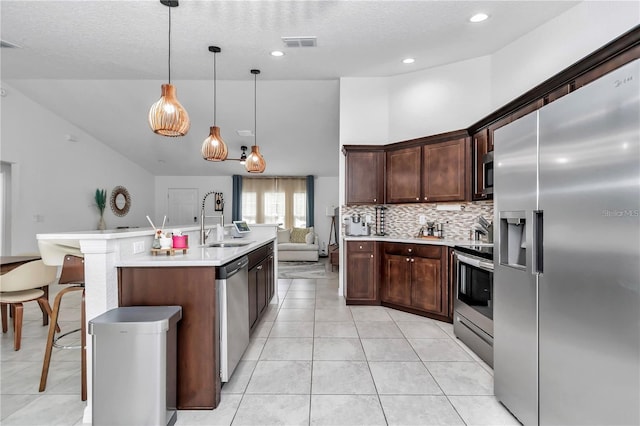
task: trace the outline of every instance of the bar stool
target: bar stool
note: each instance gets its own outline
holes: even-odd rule
[[[39,242],[43,261],[49,261],[57,263],[55,250],[71,251],[75,254],[64,254],[62,261],[62,267],[58,284],[71,284],[59,292],[55,297],[52,311],[39,388],[40,393],[45,391],[53,347],[64,349],[81,349],[81,401],[87,401],[87,377],[86,354],[86,322],[84,276],[84,259],[79,250],[71,250],[67,247],[62,246],[52,247],[56,245]],[[81,290],[81,323],[80,328],[55,336],[62,299],[64,295]],[[56,343],[59,339],[77,331],[81,332],[81,346],[67,346]]]
[[[41,308],[46,314],[46,318],[51,315],[51,308],[44,291],[41,287],[46,286],[55,281],[56,275],[56,268],[50,266],[46,266],[41,260],[37,260],[23,264],[4,274],[0,280],[0,309],[2,320],[2,332],[6,334],[8,321],[7,314],[7,306],[9,306],[13,317],[14,345],[14,350],[17,351],[21,349],[21,340],[23,317],[23,302],[37,301]],[[43,326],[47,325],[43,318]]]

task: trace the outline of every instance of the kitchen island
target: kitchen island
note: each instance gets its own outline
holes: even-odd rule
[[[186,255],[178,250],[174,256],[151,256],[150,250],[154,235],[153,228],[40,234],[36,235],[39,243],[54,244],[79,249],[84,256],[85,264],[85,284],[86,318],[90,320],[107,311],[119,306],[120,299],[118,277],[118,268],[144,268],[170,270],[165,268],[194,268],[200,270],[208,269],[209,279],[215,280],[214,267],[220,266],[249,253],[276,239],[276,225],[253,225],[251,234],[245,238],[252,243],[239,247],[200,247],[196,244],[198,240],[199,226],[182,227],[183,234],[188,235],[191,243]],[[91,372],[92,346],[90,336],[87,336],[87,372],[88,400],[83,419],[83,423],[91,423],[92,413],[92,376]],[[177,277],[173,281],[176,286],[182,285],[181,278]],[[273,274],[277,277],[277,257],[274,263]],[[142,253],[134,253],[142,248]]]

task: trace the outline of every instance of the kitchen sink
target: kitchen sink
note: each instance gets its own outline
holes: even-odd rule
[[[222,242],[216,242],[207,244],[208,247],[223,248],[240,247],[248,245],[252,243],[254,241],[224,241]]]

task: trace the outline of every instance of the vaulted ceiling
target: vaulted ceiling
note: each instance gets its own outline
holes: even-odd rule
[[[105,0],[99,1],[1,1],[1,38],[20,47],[1,49],[2,80],[156,175],[229,175],[243,170],[237,162],[211,163],[201,160],[200,146],[213,122],[212,56],[207,47],[215,44],[223,50],[217,57],[217,122],[234,158],[240,156],[240,145],[251,145],[254,138],[238,135],[237,130],[254,130],[254,86],[250,68],[262,70],[257,82],[257,141],[267,161],[267,175],[313,174],[324,176],[338,176],[339,77],[393,76],[485,55],[494,52],[575,5],[573,1],[217,1],[181,0],[179,7],[171,9],[171,78],[192,121],[190,133],[183,138],[165,138],[153,134],[148,128],[146,116],[150,105],[160,97],[160,85],[168,79],[168,8],[156,0],[130,1]],[[316,36],[317,47],[286,47],[281,37]],[[481,10],[491,17],[480,24],[469,23],[468,17]],[[407,56],[417,60],[409,66],[400,61]],[[275,49],[286,53],[278,58],[268,55]]]

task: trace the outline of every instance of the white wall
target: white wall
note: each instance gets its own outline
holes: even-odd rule
[[[388,142],[389,122],[389,82],[387,78],[340,78],[340,145],[347,144],[364,145],[369,144],[380,145]]]
[[[388,142],[394,142],[466,128],[474,122],[481,119],[490,108],[490,97],[491,57],[485,56],[442,66],[437,68],[396,76],[389,78],[389,137]]]
[[[8,96],[1,98],[1,160],[12,163],[12,199],[11,254],[38,251],[35,235],[39,233],[73,231],[96,229],[100,214],[93,200],[96,188],[105,188],[109,195],[115,186],[121,185],[127,188],[132,198],[131,208],[127,216],[121,217],[114,216],[108,204],[105,210],[105,219],[108,229],[120,226],[147,226],[145,215],[153,210],[153,176],[149,173],[89,135],[79,128],[32,101],[7,83],[1,82]],[[68,134],[75,136],[76,142],[65,139]]]
[[[491,56],[492,68],[490,87],[492,87],[491,106],[488,113],[502,106],[631,29],[640,23],[640,1],[584,1],[566,12],[511,43]]]
[[[333,177],[316,177],[315,182],[315,207],[314,212],[315,218],[315,231],[318,235],[321,251],[324,247],[325,251],[328,245],[331,233],[331,217],[326,216],[326,209],[339,206],[338,176]],[[336,218],[336,226],[339,226],[339,218]],[[335,238],[330,241],[335,244]]]
[[[162,222],[163,215],[168,215],[168,189],[181,189],[194,188],[198,190],[198,225],[199,223],[199,215],[202,199],[206,193],[211,191],[222,192],[225,204],[224,209],[224,214],[225,224],[230,224],[232,220],[232,176],[156,176],[155,181],[155,217],[154,222],[157,226],[161,226],[155,220]],[[211,195],[207,201],[207,215],[212,215],[212,211],[213,201]],[[237,162],[238,170],[238,174],[243,174],[244,168]],[[172,223],[169,217],[169,225],[173,227],[179,225],[188,225],[184,224]]]

